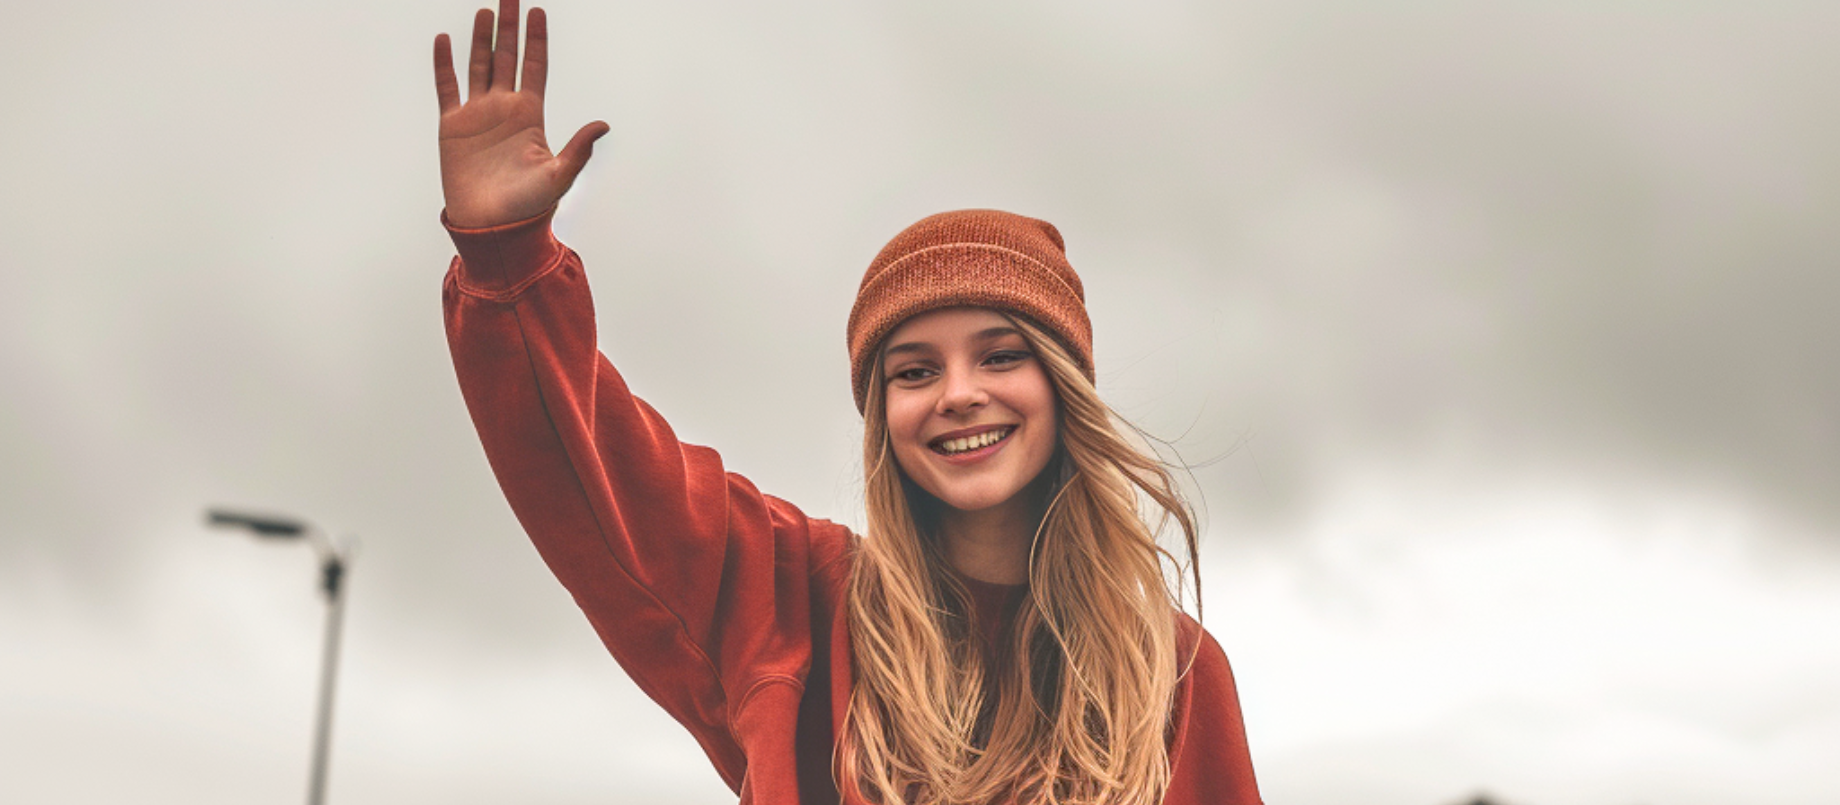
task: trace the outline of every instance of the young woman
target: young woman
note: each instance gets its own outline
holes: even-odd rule
[[[870,263],[848,323],[855,400],[864,414],[867,536],[811,518],[724,469],[715,451],[681,443],[597,350],[592,306],[579,258],[550,235],[549,215],[609,127],[591,122],[553,156],[544,137],[542,104],[547,62],[546,18],[533,8],[517,87],[518,4],[502,0],[499,14],[477,13],[463,104],[446,35],[434,43],[446,225],[458,249],[443,288],[448,336],[461,388],[492,466],[518,519],[615,657],[643,690],[688,728],[744,803],[1149,803],[1228,805],[1258,802],[1230,669],[1217,643],[1175,607],[1145,508],[1180,526],[1192,561],[1195,525],[1161,465],[1126,443],[1092,386],[1091,332],[1080,283],[1051,224],[1007,213],[971,210],[932,216],[903,231]]]

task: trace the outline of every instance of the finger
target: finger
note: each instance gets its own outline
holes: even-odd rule
[[[468,101],[482,94],[489,88],[492,75],[492,63],[491,59],[493,15],[489,9],[480,9],[475,16],[470,53]]]
[[[526,37],[522,70],[521,91],[532,93],[541,98],[545,90],[547,67],[547,29],[545,12],[540,8],[533,7],[528,14]]]
[[[519,24],[517,0],[500,0],[497,30],[497,40],[492,62],[491,88],[514,92],[516,88],[516,58],[518,50],[518,32]]]
[[[567,183],[572,183],[592,155],[593,143],[610,131],[610,126],[603,121],[595,121],[586,125],[576,133],[557,156],[562,175]]]
[[[452,61],[450,38],[444,33],[435,37],[434,52],[435,86],[440,112],[445,113],[460,105],[459,89]]]

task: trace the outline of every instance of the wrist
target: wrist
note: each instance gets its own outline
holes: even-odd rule
[[[456,203],[450,200],[443,209],[442,220],[450,229],[478,230],[512,226],[538,217],[552,209],[554,205],[537,209],[517,210],[490,207],[462,202]]]
[[[445,219],[460,228],[478,229],[510,225],[537,217],[554,208],[559,197],[538,192],[527,186],[529,180],[517,177],[477,173],[457,188],[449,186],[444,177]]]

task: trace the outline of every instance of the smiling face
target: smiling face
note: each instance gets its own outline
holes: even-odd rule
[[[902,323],[886,339],[882,363],[888,433],[897,461],[910,480],[947,505],[961,512],[980,512],[1004,505],[1028,505],[1018,494],[1041,474],[1053,455],[1059,435],[1056,396],[1047,374],[1020,331],[1005,317],[988,309],[960,307],[922,313]]]

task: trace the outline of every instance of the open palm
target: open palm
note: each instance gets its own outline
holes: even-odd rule
[[[447,34],[435,37],[435,83],[440,109],[439,138],[441,172],[448,221],[460,227],[484,227],[520,221],[546,211],[566,192],[591,156],[593,142],[610,129],[604,122],[596,121],[582,127],[559,153],[552,153],[545,136],[543,102],[547,70],[547,25],[541,8],[531,8],[524,51],[522,87],[517,87],[518,0],[500,0],[494,46],[494,14],[485,8],[476,13],[470,51],[467,99],[462,103]]]

